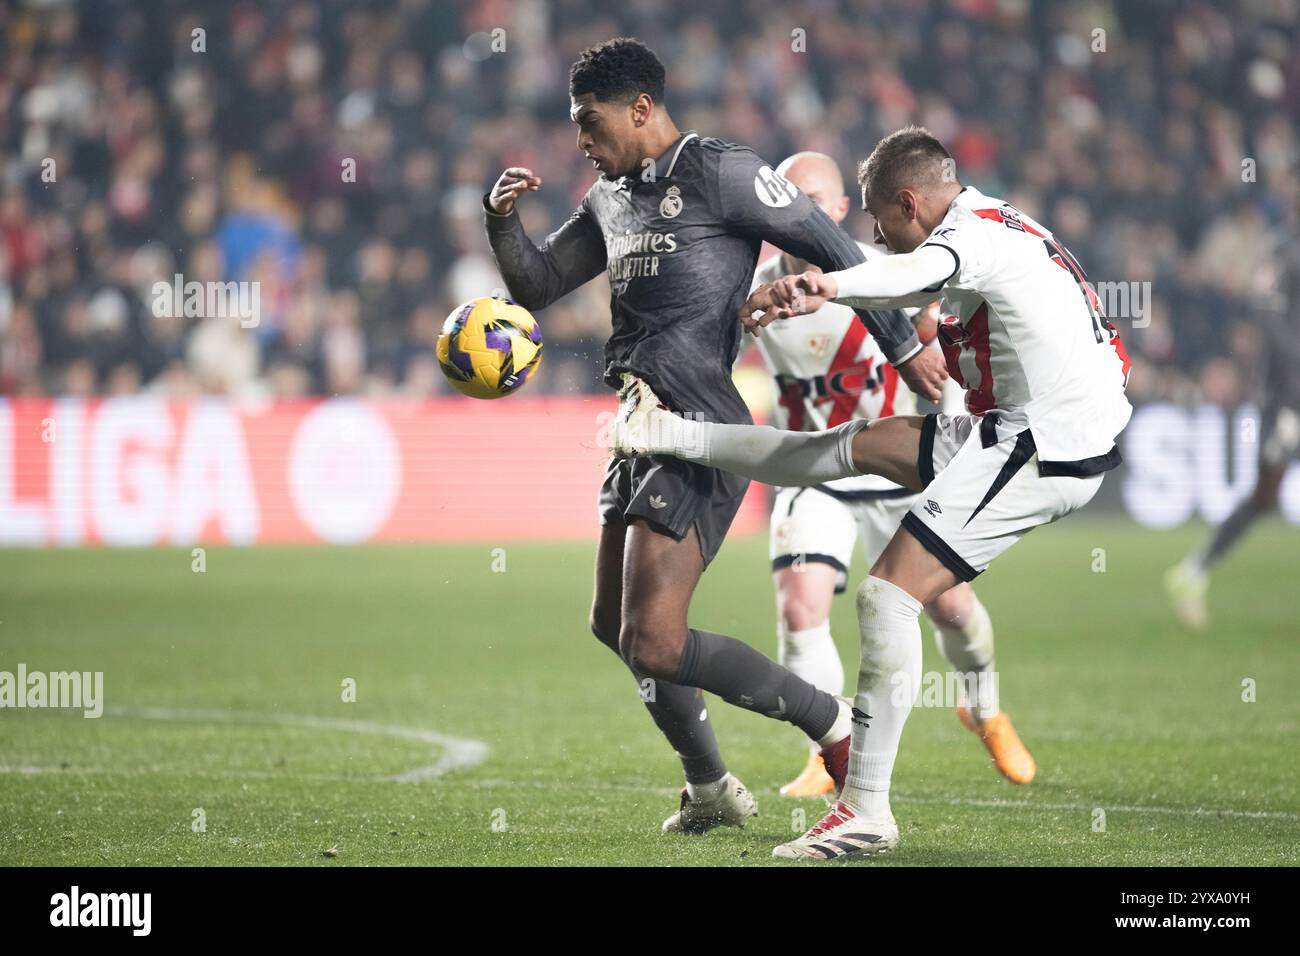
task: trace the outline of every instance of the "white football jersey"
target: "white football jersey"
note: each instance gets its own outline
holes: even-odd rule
[[[855,418],[872,419],[902,414],[916,414],[916,400],[851,307],[829,302],[813,314],[776,320],[764,328],[756,341],[775,387],[776,403],[771,425],[798,431],[824,430]],[[891,490],[900,486],[880,476],[868,475],[829,481],[826,486],[843,491]],[[754,287],[789,274],[779,253],[758,267],[754,279]],[[868,260],[884,256],[884,252],[858,242]]]
[[[1075,462],[1108,454],[1133,411],[1124,393],[1131,363],[1116,330],[1104,317],[1098,297],[1069,251],[1044,227],[1002,200],[986,196],[969,185],[957,196],[943,221],[923,244],[946,248],[954,257],[954,273],[943,283],[939,335],[949,373],[967,389],[966,408],[976,414],[999,411],[998,436],[1003,439],[1030,428],[1041,462]]]

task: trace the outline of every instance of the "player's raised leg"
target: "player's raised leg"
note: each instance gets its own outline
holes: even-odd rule
[[[613,453],[618,457],[633,458],[664,454],[778,486],[807,486],[856,475],[877,474],[916,491],[923,487],[916,464],[922,440],[923,416],[897,416],[874,421],[854,420],[824,431],[796,432],[764,426],[727,424],[685,419],[671,413],[643,380],[626,373],[618,418],[611,426],[609,436]]]
[[[1096,494],[1102,475],[1082,477],[1041,475],[1027,431],[999,442],[986,417],[926,415],[918,469],[928,481],[858,592],[861,651],[858,691],[854,701],[854,722],[847,781],[834,810],[803,837],[775,849],[778,856],[829,858],[849,853],[876,852],[896,845],[898,836],[888,800],[900,735],[919,686],[921,659],[919,611],[962,582],[969,582],[1033,527],[1050,522],[1083,506]]]

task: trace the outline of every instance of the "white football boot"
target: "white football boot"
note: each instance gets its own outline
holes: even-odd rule
[[[800,838],[775,847],[772,855],[779,858],[828,860],[850,855],[868,855],[886,852],[895,848],[899,841],[899,831],[892,815],[880,819],[868,820],[853,811],[842,802],[838,800],[825,817]]]
[[[1195,631],[1203,631],[1208,625],[1206,594],[1208,587],[1208,575],[1190,563],[1185,561],[1167,570],[1164,579],[1165,589],[1175,615],[1184,626]]]
[[[610,450],[614,458],[636,458],[662,452],[672,447],[669,438],[673,415],[646,383],[629,371],[622,374],[623,384],[618,393],[619,411],[609,430]]]
[[[662,823],[662,833],[685,833],[699,835],[719,826],[743,827],[748,819],[757,815],[758,811],[755,799],[745,786],[732,774],[728,773],[724,779],[726,785],[716,799],[706,802],[692,800],[685,787],[681,790],[680,809]]]

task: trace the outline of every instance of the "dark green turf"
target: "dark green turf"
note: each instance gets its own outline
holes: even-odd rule
[[[774,791],[802,765],[802,749],[794,730],[714,701],[711,707],[729,766],[757,792],[761,814],[748,828],[689,839],[658,834],[680,781],[676,762],[640,705],[630,675],[586,630],[593,546],[506,544],[506,570],[494,574],[492,546],[208,550],[206,574],[193,574],[189,550],[0,551],[0,670],[103,670],[109,714],[94,721],[69,712],[0,710],[0,864],[722,864],[770,862],[770,848],[820,816],[820,801],[783,801]],[[1167,614],[1159,576],[1202,532],[1195,528],[1161,534],[1078,515],[1028,537],[977,582],[997,626],[1003,701],[1039,761],[1039,779],[1027,789],[1004,784],[947,707],[914,709],[895,774],[894,805],[904,840],[897,854],[864,864],[1300,864],[1300,620],[1294,595],[1300,571],[1300,531],[1275,523],[1259,528],[1221,569],[1211,596],[1216,625],[1208,635],[1184,634]],[[772,599],[764,539],[730,541],[698,593],[692,623],[741,637],[774,654]],[[415,740],[291,722],[311,716],[422,729],[487,742],[487,762],[420,784],[387,778],[438,761],[440,748]],[[834,625],[851,675],[856,655],[852,600],[838,599]],[[146,707],[229,711],[239,721],[144,719]],[[357,702],[341,702],[341,681],[357,680]],[[1242,702],[1243,678],[1257,681],[1257,702]],[[1093,574],[1093,548],[1105,548],[1107,571]],[[926,666],[943,670],[927,631]],[[195,808],[206,812],[206,833],[190,829]],[[1105,812],[1105,833],[1092,828],[1096,808]]]

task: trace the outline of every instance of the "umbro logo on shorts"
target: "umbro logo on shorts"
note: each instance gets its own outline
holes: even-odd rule
[[[870,714],[856,707],[852,707],[852,722],[869,729],[869,720],[873,718]]]
[[[942,510],[939,504],[933,500],[928,499],[925,506],[925,510],[933,516],[942,514]]]

